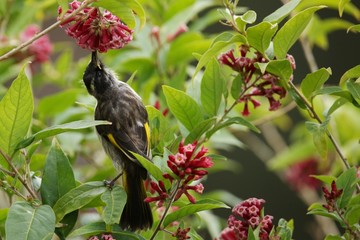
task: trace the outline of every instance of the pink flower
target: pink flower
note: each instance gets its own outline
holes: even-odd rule
[[[285,87],[280,86],[279,77],[271,74],[267,72],[263,73],[255,67],[257,63],[265,63],[269,61],[259,52],[255,52],[255,57],[253,53],[251,53],[251,57],[248,56],[250,51],[250,47],[242,44],[239,48],[240,57],[235,57],[233,49],[225,53],[221,54],[218,58],[219,62],[230,67],[235,71],[239,73],[242,86],[242,92],[238,99],[238,103],[243,102],[244,104],[242,115],[247,117],[250,113],[248,102],[250,101],[255,108],[260,106],[260,102],[253,98],[255,97],[264,97],[268,99],[269,103],[269,110],[273,111],[279,108],[281,104],[279,100],[285,97],[286,93]],[[294,70],[295,68],[295,59],[290,55],[286,56]]]
[[[331,191],[324,187],[322,187],[322,190],[324,194],[325,199],[327,203],[322,206],[327,209],[329,212],[333,212],[337,206],[336,205],[336,200],[342,195],[343,191],[343,189],[337,189],[336,182],[334,181],[332,181],[331,187]]]
[[[173,183],[175,179],[179,182],[177,188],[174,193],[174,201],[178,200],[182,195],[185,195],[191,203],[195,203],[196,201],[195,197],[191,195],[189,191],[193,191],[201,195],[204,189],[202,183],[193,184],[194,181],[199,180],[209,173],[203,168],[209,168],[213,166],[213,163],[210,157],[204,155],[209,151],[203,147],[198,151],[196,151],[197,147],[197,142],[185,145],[184,146],[183,140],[179,145],[177,153],[169,156],[167,162],[168,166],[172,172],[172,174],[168,173],[164,173],[163,177]],[[156,202],[160,206],[172,195],[165,187],[164,183],[160,180],[158,184],[154,182],[150,182],[151,189],[159,195],[152,197],[148,197],[144,200],[147,202]]]
[[[35,41],[28,47],[27,51],[28,55],[34,56],[34,62],[37,62],[42,63],[48,61],[51,53],[52,53],[53,47],[47,35],[41,37]],[[40,28],[36,25],[29,25],[21,35],[19,39],[23,42],[25,42],[32,38],[36,33],[40,32]]]
[[[190,230],[190,228],[183,229],[179,227],[172,235],[174,238],[175,236],[177,240],[183,240],[190,239],[190,236],[187,235]]]
[[[152,197],[146,197],[144,201],[149,203],[152,202],[157,202],[157,204],[160,208],[162,206],[164,201],[169,198],[169,194],[168,194],[164,184],[161,180],[157,183],[152,181],[150,183],[151,188],[153,191],[158,193],[158,196]]]
[[[186,24],[181,24],[176,31],[176,32],[167,36],[167,42],[171,42],[177,38],[177,37],[183,33],[188,31],[188,26],[187,28]]]
[[[101,239],[104,240],[117,240],[114,238],[113,237],[111,234],[102,234]]]
[[[239,239],[236,236],[235,232],[233,228],[228,227],[226,228],[222,231],[220,235],[219,240],[234,240]]]
[[[133,30],[129,29],[119,18],[107,10],[101,12],[98,8],[90,7],[86,7],[76,15],[68,20],[62,23],[60,27],[65,27],[65,31],[70,37],[74,38],[80,47],[94,51],[105,52],[110,49],[118,49],[123,47],[132,40]],[[81,6],[82,2],[75,0],[68,5],[70,5],[69,10],[63,15],[64,19]],[[59,7],[59,16],[63,10]]]
[[[269,240],[269,236],[271,231],[273,227],[272,221],[273,217],[269,215],[262,217],[262,210],[265,200],[261,199],[253,198],[248,199],[239,203],[232,209],[232,213],[228,219],[228,226],[221,232],[219,240],[247,240],[249,226],[253,229],[259,228],[259,233],[260,239],[265,240]]]

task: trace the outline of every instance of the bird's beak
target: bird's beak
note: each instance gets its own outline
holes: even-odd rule
[[[93,66],[98,68],[101,69],[102,69],[102,65],[100,59],[98,57],[97,51],[93,51],[92,53],[91,64],[93,64]]]

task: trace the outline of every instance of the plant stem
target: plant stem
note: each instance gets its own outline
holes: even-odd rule
[[[337,205],[335,208],[335,210],[336,212],[346,226],[346,228],[349,232],[349,233],[355,237],[354,239],[360,239],[360,233],[357,231],[355,230],[354,232],[348,222],[346,220],[341,212],[341,211],[338,207]]]
[[[318,121],[318,123],[322,124],[323,122],[318,115],[312,106],[309,102],[296,87],[290,80],[289,83],[289,84],[291,87],[295,92],[301,99],[304,104],[306,105],[307,109],[312,117],[316,120]],[[348,161],[342,152],[339,145],[332,135],[328,129],[326,129],[326,134],[332,143],[335,148],[336,151],[340,157],[344,164],[347,169],[348,169],[351,167]]]
[[[171,206],[174,201],[174,199],[179,188],[181,180],[177,180],[176,186],[174,191],[173,192],[170,197],[170,200],[167,205],[162,217],[161,218],[154,232],[150,238],[150,240],[154,240],[157,234],[161,229],[161,226]]]
[[[12,162],[10,157],[1,149],[0,148],[0,153],[9,165],[14,172],[16,177],[19,179],[22,184],[27,190],[29,192],[33,199],[37,199],[37,195],[36,194],[33,190],[28,184],[25,179],[21,176],[19,172]]]
[[[91,3],[97,0],[85,0],[81,6],[73,12],[66,17],[59,20],[42,31],[34,35],[32,38],[9,51],[1,56],[0,57],[0,61],[4,60],[10,57],[24,48],[28,46],[38,39],[57,27],[62,23],[67,20],[71,18],[77,14]]]

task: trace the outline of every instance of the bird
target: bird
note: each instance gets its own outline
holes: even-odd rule
[[[141,98],[127,83],[120,81],[112,70],[106,67],[99,57],[97,51],[93,51],[90,62],[86,68],[83,77],[84,83],[89,94],[95,97],[97,104],[95,108],[95,120],[105,120],[111,122],[111,125],[100,125],[96,126],[96,130],[105,151],[112,160],[115,166],[120,172],[113,180],[107,183],[108,186],[113,186],[116,180],[121,177],[123,187],[127,194],[127,200],[119,224],[124,229],[134,231],[152,228],[153,218],[149,203],[145,202],[146,193],[144,181],[148,179],[149,175],[147,171],[136,158],[132,153],[136,153],[151,161],[150,136],[150,131],[147,112]]]

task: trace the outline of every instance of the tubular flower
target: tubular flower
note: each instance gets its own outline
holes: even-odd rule
[[[343,191],[343,189],[337,189],[336,182],[334,181],[332,181],[331,187],[331,191],[324,187],[322,187],[322,190],[324,194],[325,199],[327,203],[322,206],[327,209],[329,212],[333,212],[336,208],[336,200],[342,195]]]
[[[174,238],[175,236],[177,240],[183,240],[190,239],[190,236],[187,235],[190,230],[190,228],[183,229],[179,227],[176,232],[175,231],[172,235]]]
[[[240,74],[242,83],[242,93],[237,100],[245,104],[242,113],[243,116],[247,116],[250,114],[249,107],[249,103],[250,101],[254,108],[260,106],[260,102],[254,99],[254,97],[266,97],[269,103],[269,110],[273,111],[277,109],[281,106],[280,100],[286,96],[286,91],[284,87],[280,86],[280,82],[279,77],[268,72],[262,72],[256,68],[256,63],[265,63],[269,61],[259,52],[255,52],[254,57],[248,57],[250,50],[249,46],[243,45],[239,47],[239,57],[236,57],[234,53],[234,49],[222,54],[218,58],[219,62],[232,68],[232,69]],[[293,70],[296,68],[295,60],[293,56],[288,54],[287,59],[290,63]]]
[[[76,15],[65,21],[60,26],[65,28],[65,32],[71,37],[75,39],[77,43],[80,47],[94,51],[105,52],[110,49],[118,49],[123,47],[132,40],[133,34],[133,30],[129,29],[119,18],[107,10],[101,11],[97,8],[93,7],[86,7]],[[69,8],[62,18],[65,18],[68,16],[74,11],[80,7],[83,3],[75,0],[69,4]],[[59,15],[63,12],[60,6],[58,11]]]
[[[161,180],[157,183],[153,181],[150,182],[151,190],[158,193],[158,196],[154,197],[149,197],[145,198],[144,202],[157,202],[158,207],[161,207],[166,199],[169,198],[169,194],[168,194],[164,184]]]
[[[248,230],[250,226],[253,229],[259,228],[259,235],[261,240],[270,240],[269,236],[274,224],[272,222],[273,217],[269,215],[262,216],[261,212],[262,212],[263,205],[266,201],[262,199],[250,198],[238,204],[232,209],[232,213],[228,219],[228,226],[222,231],[220,235],[219,240],[248,240]]]
[[[195,197],[190,194],[189,191],[193,191],[201,195],[205,187],[200,183],[194,184],[194,182],[203,178],[203,177],[209,173],[203,168],[209,168],[213,166],[213,163],[210,157],[204,155],[209,151],[203,147],[198,151],[196,151],[197,145],[197,141],[191,144],[185,145],[181,142],[178,148],[178,153],[169,156],[167,163],[168,166],[172,172],[172,174],[168,173],[164,173],[163,176],[164,178],[174,182],[175,178],[179,183],[174,196],[174,201],[178,200],[182,195],[185,195],[191,203],[195,203],[196,201]],[[171,194],[165,187],[164,183],[160,180],[158,183],[152,182],[150,183],[151,189],[155,194],[155,191],[158,195],[154,197],[149,197],[144,200],[147,202],[157,202],[157,206],[162,206],[164,201],[168,199]]]

